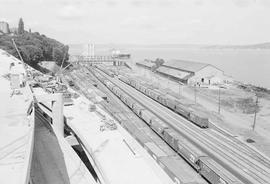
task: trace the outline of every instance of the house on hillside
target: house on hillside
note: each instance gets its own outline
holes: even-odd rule
[[[197,62],[181,60],[171,60],[167,61],[159,67],[156,71],[158,73],[167,77],[186,84],[199,85],[207,85],[218,84],[223,83],[225,78],[224,71],[210,64]]]

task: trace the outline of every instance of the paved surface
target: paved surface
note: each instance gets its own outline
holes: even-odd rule
[[[34,123],[33,116],[27,116],[27,110],[31,102],[32,98],[31,92],[28,87],[20,88],[18,94],[11,95],[13,91],[12,91],[9,79],[8,80],[7,76],[10,72],[9,68],[11,63],[15,63],[16,70],[12,71],[14,75],[16,72],[19,74],[24,70],[22,66],[16,58],[6,56],[0,49],[0,64],[1,62],[0,71],[0,99],[1,103],[0,108],[0,177],[0,183],[10,183],[8,184],[22,183],[26,182],[28,179],[31,160],[32,143],[33,133],[33,121]]]
[[[108,114],[104,112],[98,107],[98,111],[102,113],[88,112],[88,99],[81,97],[76,100],[75,104],[76,108],[67,106],[65,107],[64,112],[69,120],[68,124],[82,141],[88,153],[94,161],[99,174],[106,183],[115,184],[127,183],[131,184],[156,183],[154,184],[165,183],[173,183],[169,177],[141,146],[117,123],[117,130],[108,130],[100,131],[100,127],[104,122],[100,121],[104,115],[107,119],[111,119]]]

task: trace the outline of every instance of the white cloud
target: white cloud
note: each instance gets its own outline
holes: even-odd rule
[[[69,4],[70,5],[65,5],[61,10],[60,8],[59,16],[60,18],[65,19],[79,19],[84,17],[85,13],[83,10],[83,9],[78,6]]]

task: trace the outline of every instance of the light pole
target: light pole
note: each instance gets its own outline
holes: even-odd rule
[[[256,124],[256,120],[258,105],[258,97],[256,93],[255,92],[256,97],[256,101],[255,108],[254,120],[252,128],[253,132],[255,129]]]

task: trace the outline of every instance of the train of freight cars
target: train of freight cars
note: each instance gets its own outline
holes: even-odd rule
[[[191,144],[187,139],[179,135],[175,130],[170,127],[164,122],[157,117],[152,113],[146,109],[123,91],[117,86],[111,82],[101,75],[97,74],[95,75],[100,81],[126,104],[136,114],[142,119],[165,141],[180,155],[196,170],[207,180],[212,184],[242,184],[242,182],[237,178],[216,162],[196,147]]]
[[[120,75],[119,79],[124,82],[138,90],[151,98],[165,106],[179,114],[196,125],[202,128],[208,128],[209,124],[209,120],[207,116],[205,114],[198,111],[195,111],[181,104],[184,104],[180,102],[179,101],[179,100],[172,96],[167,94],[165,95],[160,92],[160,91],[153,89],[148,88],[139,83],[138,81],[130,79],[126,77]],[[99,69],[109,76],[114,78],[114,73],[104,68],[99,66],[100,67],[96,67]]]
[[[209,125],[209,120],[207,116],[203,113],[194,110],[185,106],[174,97],[170,95],[166,94],[167,95],[162,94],[160,91],[153,89],[148,88],[144,86],[135,80],[132,80],[122,76],[118,78],[120,79],[120,80],[135,88],[146,95],[165,106],[179,114],[196,125],[202,128],[207,128]]]

